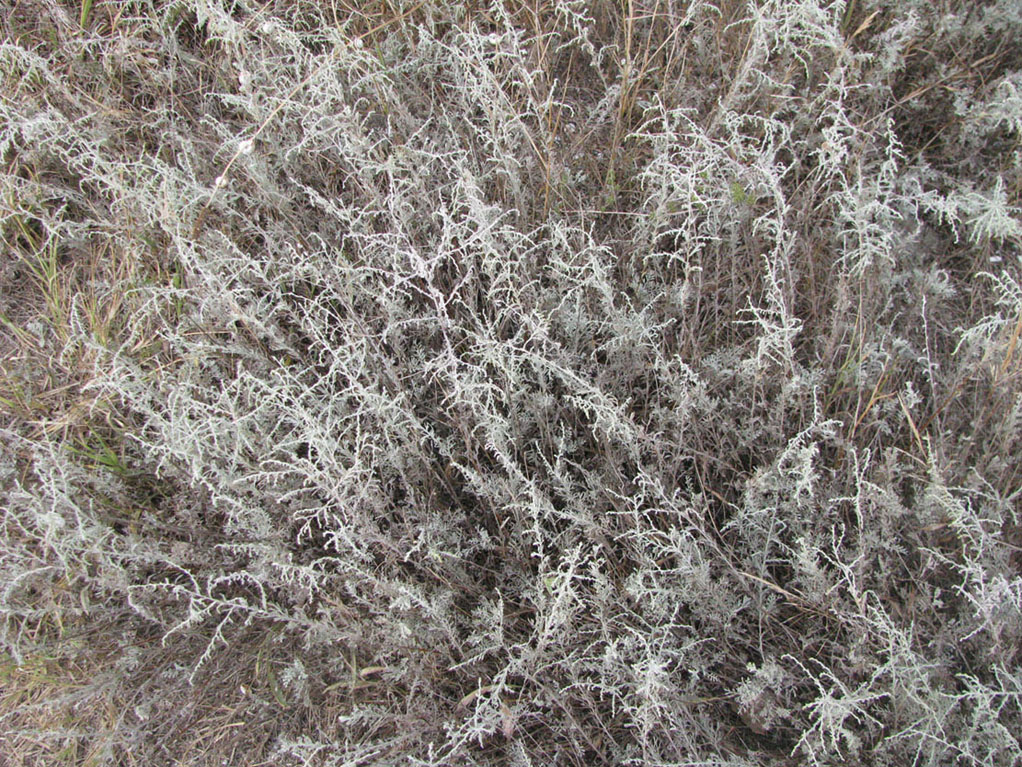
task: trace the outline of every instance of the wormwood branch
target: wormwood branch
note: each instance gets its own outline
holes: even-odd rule
[[[219,189],[223,186],[230,171],[239,157],[251,152],[255,142],[284,108],[292,104],[294,98],[333,63],[340,50],[334,48],[312,72],[290,90],[286,94],[249,136],[239,141],[239,145],[218,176],[213,190],[209,195],[206,202],[197,215],[191,231],[191,239],[197,239],[200,234],[209,210]],[[401,21],[424,6],[427,0],[421,0],[419,3],[395,17],[352,39],[352,44],[361,47],[366,39]]]

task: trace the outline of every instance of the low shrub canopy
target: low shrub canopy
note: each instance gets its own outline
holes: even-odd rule
[[[68,3],[18,0],[1,19],[0,208],[2,311],[0,598],[0,745],[11,764],[582,765],[1017,765],[1020,759],[1022,599],[1019,434],[1022,417],[1022,16],[1015,1],[756,0],[496,3],[155,0]]]

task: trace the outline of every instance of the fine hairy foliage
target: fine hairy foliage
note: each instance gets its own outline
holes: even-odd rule
[[[0,583],[0,762],[23,765],[720,765],[1018,766],[1022,757],[1022,19],[1015,0],[661,0],[342,3],[324,0],[11,0],[0,19]]]

